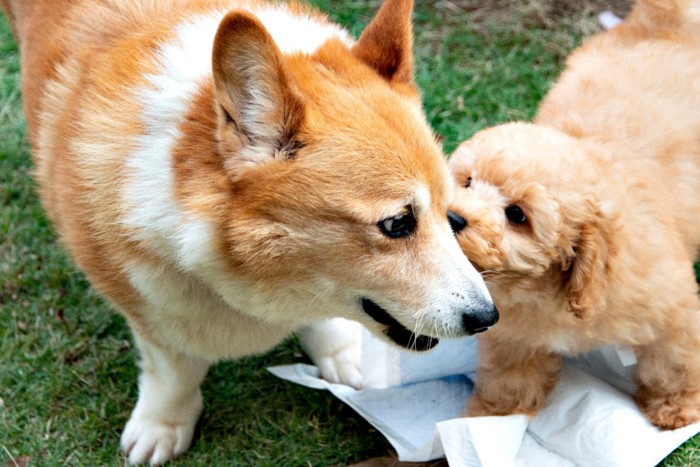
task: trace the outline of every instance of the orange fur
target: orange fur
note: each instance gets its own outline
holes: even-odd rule
[[[484,273],[502,317],[497,327],[479,337],[480,357],[475,394],[468,406],[469,415],[535,413],[543,404],[557,377],[561,355],[575,355],[608,343],[633,347],[637,356],[638,405],[652,423],[664,429],[675,429],[700,419],[700,302],[692,265],[700,247],[700,81],[700,1],[665,2],[640,0],[626,22],[589,40],[569,57],[565,71],[543,102],[533,124],[511,123],[479,132],[456,151],[450,164],[461,185],[472,179],[452,208],[470,223],[458,236],[464,252]],[[526,215],[526,222],[509,220],[505,212],[511,206],[519,206]]]

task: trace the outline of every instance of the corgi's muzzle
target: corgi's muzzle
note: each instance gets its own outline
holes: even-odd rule
[[[362,298],[362,309],[373,319],[382,325],[387,326],[384,333],[391,341],[400,346],[409,350],[422,351],[426,351],[431,349],[439,343],[439,339],[433,337],[421,335],[417,335],[402,325],[385,310],[370,299]]]
[[[405,327],[394,318],[383,308],[370,299],[363,298],[361,302],[364,312],[377,322],[385,326],[384,333],[395,344],[407,349],[417,351],[426,351],[431,349],[439,343],[439,339],[431,336],[417,335]],[[494,304],[483,302],[462,314],[462,325],[465,335],[472,335],[486,331],[498,322],[499,314]]]

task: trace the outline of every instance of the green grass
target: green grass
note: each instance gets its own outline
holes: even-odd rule
[[[126,324],[92,289],[59,245],[37,199],[21,110],[17,50],[6,23],[0,20],[0,462],[10,466],[28,462],[32,465],[123,465],[123,459],[118,453],[118,438],[136,399],[135,353]],[[509,120],[529,118],[560,69],[563,59],[585,33],[595,28],[593,20],[576,15],[555,20],[541,15],[540,9],[515,11],[499,5],[470,12],[446,7],[461,2],[421,2],[415,14],[417,78],[423,91],[426,111],[435,130],[443,137],[447,152],[482,127]],[[268,366],[303,361],[297,341],[292,339],[264,356],[215,365],[203,385],[205,409],[193,448],[173,465],[345,465],[392,452],[387,442],[359,416],[326,392],[310,390],[274,378],[264,369]],[[379,2],[315,0],[316,4],[358,34]],[[666,466],[699,465],[700,436],[696,436],[665,461]]]

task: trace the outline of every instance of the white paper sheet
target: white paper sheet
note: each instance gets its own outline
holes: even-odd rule
[[[634,389],[631,377],[634,359],[627,349],[607,348],[582,358],[567,360],[559,381],[548,400],[548,405],[531,420],[524,416],[459,418],[473,386],[473,371],[476,365],[476,346],[473,338],[441,342],[435,350],[423,355],[400,351],[377,340],[365,331],[362,337],[362,373],[374,381],[375,388],[359,390],[340,384],[331,384],[320,378],[318,368],[302,364],[269,368],[276,376],[311,388],[328,390],[355,410],[386,436],[402,461],[425,461],[445,457],[452,467],[471,466],[478,467],[567,467],[572,466],[621,467],[654,466],[687,439],[700,432],[700,423],[673,431],[660,431],[649,423],[638,410],[630,396]]]

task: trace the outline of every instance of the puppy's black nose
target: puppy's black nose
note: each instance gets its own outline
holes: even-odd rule
[[[452,229],[455,234],[459,233],[462,230],[467,227],[468,224],[467,220],[462,217],[458,214],[453,211],[448,210],[447,215],[448,220]]]
[[[470,334],[475,334],[483,332],[487,330],[498,322],[499,318],[499,313],[495,305],[484,303],[473,308],[462,315],[462,319],[463,329]]]

